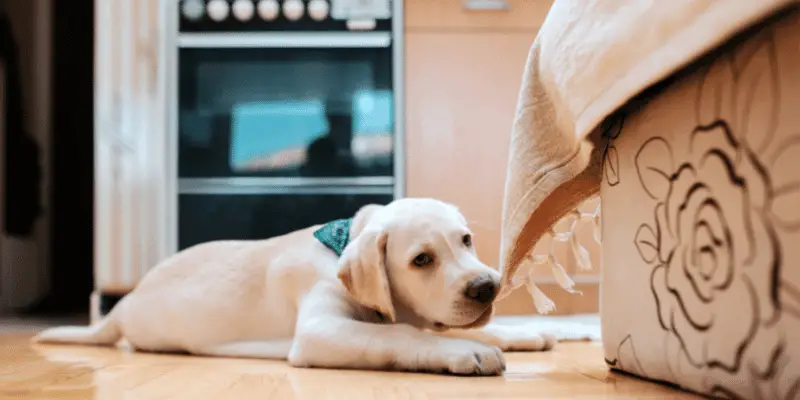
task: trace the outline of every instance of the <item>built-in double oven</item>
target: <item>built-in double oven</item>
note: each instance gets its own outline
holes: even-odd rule
[[[361,206],[372,203],[385,204],[403,195],[402,108],[400,92],[402,73],[401,2],[386,0],[181,0],[177,54],[177,116],[177,250],[215,239],[263,239],[354,214]]]

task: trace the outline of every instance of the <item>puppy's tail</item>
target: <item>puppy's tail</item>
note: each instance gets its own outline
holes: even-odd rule
[[[101,345],[110,346],[116,344],[121,338],[123,334],[120,326],[117,321],[118,310],[122,304],[118,304],[109,314],[98,323],[92,326],[64,326],[47,329],[41,332],[31,340],[40,343],[78,344],[89,345]]]

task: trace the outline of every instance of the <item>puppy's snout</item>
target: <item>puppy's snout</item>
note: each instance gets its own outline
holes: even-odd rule
[[[466,297],[482,304],[489,304],[494,300],[497,294],[498,284],[490,278],[486,277],[480,277],[468,282],[465,293]]]

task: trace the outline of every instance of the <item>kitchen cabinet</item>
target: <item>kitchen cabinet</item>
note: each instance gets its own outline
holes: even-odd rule
[[[407,195],[411,197],[431,197],[456,204],[471,222],[476,238],[476,249],[481,258],[491,264],[496,264],[499,258],[500,224],[510,135],[522,73],[529,47],[535,34],[531,32],[517,33],[502,32],[472,33],[408,32],[406,36],[406,73]]]
[[[494,31],[521,31],[536,32],[544,20],[553,0],[405,0],[406,20],[405,26],[407,31],[427,30],[431,31],[454,30],[461,30],[465,32]]]
[[[453,203],[466,215],[476,236],[476,250],[480,258],[489,265],[498,266],[503,201],[510,137],[524,66],[531,46],[551,4],[549,0],[534,0],[471,2],[480,5],[506,4],[508,8],[501,10],[467,9],[464,5],[470,3],[454,0],[407,0],[405,28],[406,72],[406,187],[408,197],[430,197]],[[584,291],[584,297],[573,296],[559,289],[546,270],[542,272],[544,284],[540,286],[557,304],[559,313],[588,312],[596,311],[597,284],[591,279],[583,279],[578,289]],[[522,314],[534,312],[532,300],[526,290],[519,290],[498,304],[500,313]]]
[[[170,32],[166,15],[176,2],[160,0],[95,0],[96,57],[95,66],[95,290],[103,295],[128,293],[149,267],[168,255],[170,236],[165,221],[175,216],[168,206],[172,201],[164,182],[169,176],[168,150],[171,144],[168,133],[169,121],[166,113],[171,82],[165,79],[171,56],[164,35]]]

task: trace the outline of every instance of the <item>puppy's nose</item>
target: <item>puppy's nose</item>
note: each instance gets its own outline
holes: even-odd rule
[[[490,303],[495,299],[497,292],[497,284],[491,279],[484,277],[480,277],[468,282],[465,293],[465,296],[482,304],[486,304]]]

